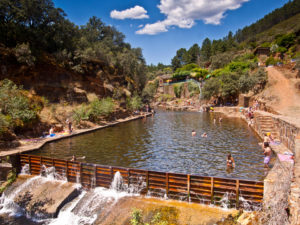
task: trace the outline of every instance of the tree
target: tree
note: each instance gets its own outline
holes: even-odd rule
[[[185,58],[186,56],[186,52],[187,52],[185,48],[180,48],[182,49],[177,50],[176,54],[173,58],[171,63],[172,65],[173,71],[174,71],[178,68],[185,64],[186,64]]]
[[[194,44],[187,52],[186,54],[185,61],[186,64],[197,63],[198,60],[200,56],[200,48],[198,44]]]
[[[211,42],[209,38],[207,38],[203,41],[201,49],[201,56],[204,61],[208,61],[210,59],[211,55]]]

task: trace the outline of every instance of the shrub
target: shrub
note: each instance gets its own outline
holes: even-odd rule
[[[248,70],[250,67],[250,63],[248,62],[243,62],[239,61],[241,62],[232,62],[228,64],[230,65],[227,65],[228,70],[232,72],[242,72]]]
[[[266,61],[266,66],[272,65],[276,65],[278,61],[279,63],[279,60],[277,60],[272,56],[270,56]]]
[[[35,61],[36,60],[34,56],[31,55],[31,51],[28,43],[21,43],[23,44],[18,44],[15,49],[15,55],[18,62],[21,63],[27,64],[29,66],[33,66]]]
[[[131,98],[127,98],[127,108],[129,108],[131,110],[137,110],[141,108],[143,104],[142,105],[142,100],[140,96],[136,95],[135,96]]]
[[[252,76],[249,75],[249,73],[244,73],[244,75],[243,73],[239,79],[239,88],[240,92],[245,93],[249,92],[254,86],[255,85],[255,81]]]
[[[191,75],[192,77],[201,78],[205,78],[206,76],[207,74],[208,76],[209,72],[207,69],[198,68],[194,68],[192,71]]]
[[[171,95],[167,94],[164,94],[160,95],[160,97],[158,99],[159,102],[166,102],[172,100],[173,98]]]
[[[203,97],[206,99],[210,99],[212,97],[217,97],[219,95],[221,86],[218,78],[212,78],[205,82],[205,84],[203,90]]]
[[[149,100],[149,101],[153,98],[156,93],[158,85],[158,80],[155,80],[155,82],[148,82],[142,92],[142,95],[143,99]]]
[[[180,71],[178,72],[177,72],[173,74],[173,78],[180,80],[182,80],[186,79],[187,76],[190,76],[191,72],[189,71]]]
[[[114,110],[115,108],[115,104],[112,99],[113,98],[107,97],[109,98],[100,99],[102,100],[97,99],[91,102],[90,106],[91,108],[91,116],[95,119],[96,119],[100,116],[107,116],[111,114]]]
[[[253,89],[254,91],[254,93],[259,93],[265,86],[268,80],[268,78],[267,74],[263,68],[260,68],[257,72],[252,75],[254,80],[255,85]]]
[[[174,91],[176,97],[179,98],[181,97],[181,95],[183,88],[183,83],[178,83],[173,85]]]
[[[35,97],[28,97],[28,93],[21,88],[17,87],[11,80],[5,79],[0,84],[0,105],[1,113],[7,117],[11,118],[10,128],[21,127],[28,124],[32,122],[38,118],[38,113],[43,109],[43,103],[41,98]]]
[[[88,120],[90,119],[91,111],[90,106],[88,105],[82,104],[80,107],[74,110],[73,111],[73,116],[72,116],[74,121],[75,121],[76,124],[78,124],[82,121],[84,120]]]
[[[190,96],[193,96],[195,94],[199,94],[200,92],[198,84],[194,83],[196,82],[190,81],[188,83],[188,91],[190,92]]]
[[[233,53],[229,52],[226,52],[224,53],[212,56],[211,59],[211,67],[213,70],[221,68],[230,63],[234,57]]]

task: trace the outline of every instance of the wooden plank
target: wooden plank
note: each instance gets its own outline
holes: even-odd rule
[[[165,183],[166,187],[166,195],[168,198],[169,186],[169,175],[170,174],[166,173]]]
[[[211,204],[213,204],[214,194],[214,179],[215,178],[211,177]]]

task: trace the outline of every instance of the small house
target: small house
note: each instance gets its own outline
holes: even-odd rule
[[[254,54],[258,56],[269,56],[270,54],[270,48],[268,47],[258,47],[254,50]]]
[[[172,80],[172,75],[168,74],[163,75],[159,76],[159,85],[160,87],[163,86],[164,83],[169,83],[170,80]]]

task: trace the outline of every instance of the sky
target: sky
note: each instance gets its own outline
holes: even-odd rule
[[[115,27],[126,36],[125,41],[131,44],[132,47],[138,47],[142,48],[147,65],[161,63],[168,65],[171,63],[171,59],[176,55],[176,51],[181,48],[189,48],[196,43],[200,46],[205,38],[216,39],[220,39],[227,35],[229,31],[235,32],[240,29],[255,22],[274,10],[284,5],[289,0],[54,0],[55,7],[63,9],[66,14],[68,19],[77,25],[83,25],[87,23],[90,17],[95,16],[99,18],[107,25],[111,25]]]

